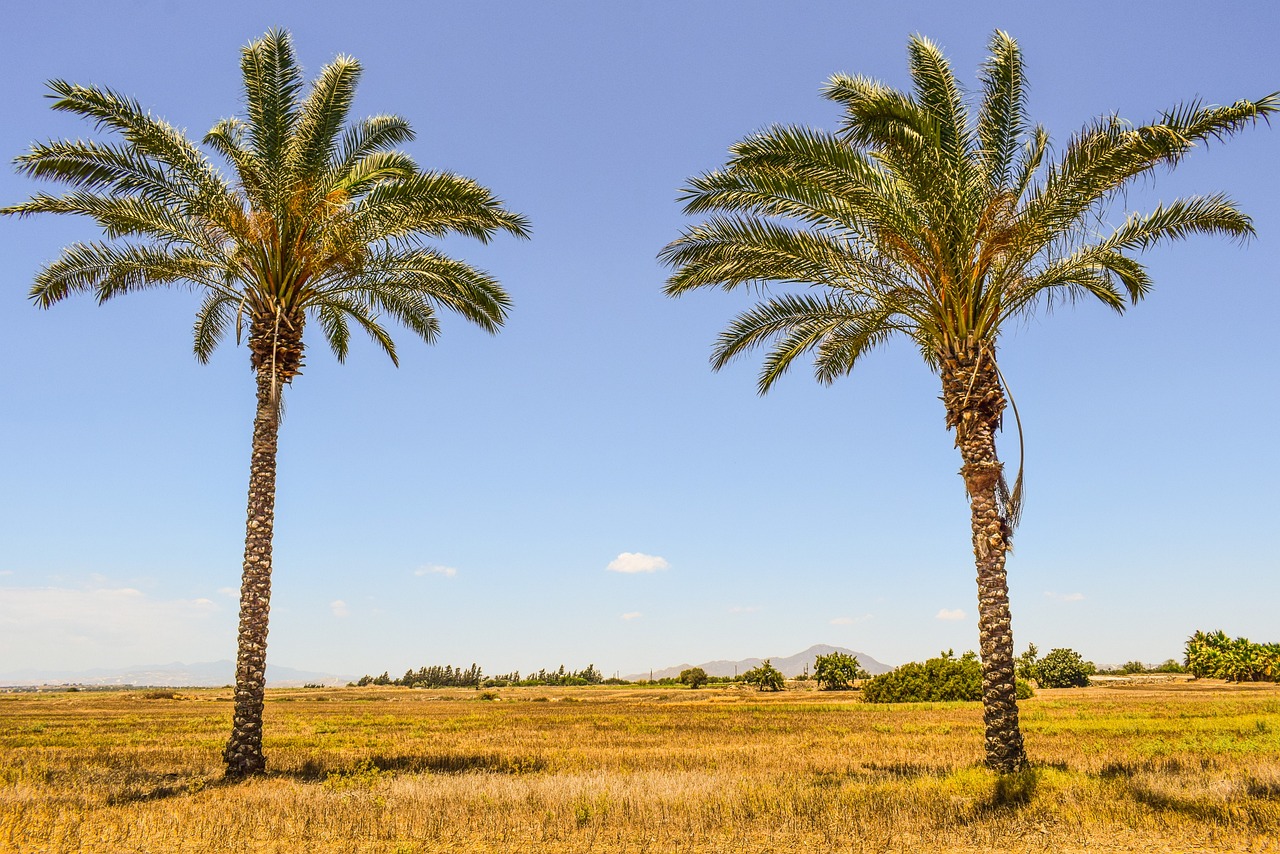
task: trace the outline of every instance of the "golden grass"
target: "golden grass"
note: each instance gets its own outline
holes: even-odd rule
[[[231,714],[228,690],[101,692],[0,695],[0,850],[25,852],[316,851],[371,852],[501,851],[609,852],[1002,851],[1280,851],[1280,687],[1197,682],[1046,691],[1021,705],[1033,769],[1003,780],[982,768],[981,710],[976,703],[887,706],[861,705],[855,696],[795,690],[773,695],[738,689],[514,688],[490,692],[385,688],[276,690],[269,693],[266,713],[269,777],[237,785],[222,783],[220,755]]]

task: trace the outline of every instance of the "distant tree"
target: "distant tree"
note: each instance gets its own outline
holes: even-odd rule
[[[825,655],[817,655],[815,665],[814,676],[822,690],[851,690],[855,681],[870,678],[870,674],[862,668],[856,656],[838,652]]]
[[[1075,650],[1063,648],[1052,649],[1042,660],[1037,663],[1035,670],[1035,679],[1042,688],[1086,687],[1089,683],[1089,676],[1096,672],[1096,668],[1092,662],[1085,661]]]
[[[697,689],[707,684],[709,676],[702,667],[694,667],[681,671],[678,681],[683,684],[687,684],[691,689]]]
[[[761,691],[782,691],[785,685],[785,678],[782,673],[772,666],[771,660],[765,660],[761,665],[744,673],[742,678],[749,684],[753,684]]]

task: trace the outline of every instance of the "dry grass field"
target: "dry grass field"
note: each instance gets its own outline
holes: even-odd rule
[[[545,851],[549,852],[1280,851],[1280,687],[1171,682],[1042,692],[1021,706],[1032,770],[1003,780],[981,768],[981,713],[979,703],[872,706],[851,695],[799,690],[767,695],[744,689],[516,688],[488,692],[386,688],[273,690],[266,709],[269,776],[236,786],[221,782],[220,752],[231,718],[230,690],[72,692],[0,695],[0,850],[21,852],[340,851],[344,852]]]

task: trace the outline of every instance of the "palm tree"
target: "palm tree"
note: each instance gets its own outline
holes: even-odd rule
[[[681,193],[686,213],[709,216],[665,248],[660,257],[675,269],[665,288],[670,297],[703,287],[760,286],[763,299],[734,320],[716,341],[711,364],[717,369],[744,353],[766,346],[758,389],[763,395],[799,357],[812,357],[816,378],[825,385],[850,372],[863,355],[901,334],[912,341],[941,380],[947,427],[954,431],[970,506],[977,575],[987,765],[1012,772],[1026,763],[1015,697],[1014,661],[1005,564],[1020,506],[1021,470],[1010,489],[994,445],[1008,396],[997,362],[997,342],[1005,324],[1057,299],[1095,298],[1120,313],[1147,293],[1152,280],[1132,255],[1155,244],[1201,232],[1243,238],[1254,234],[1250,220],[1222,195],[1186,197],[1106,227],[1118,191],[1162,164],[1170,167],[1200,141],[1225,138],[1277,110],[1280,93],[1227,106],[1179,105],[1146,126],[1134,127],[1112,115],[1095,119],[1070,140],[1057,163],[1049,163],[1049,134],[1025,117],[1023,62],[1016,41],[996,31],[981,73],[981,96],[974,115],[943,53],[924,37],[912,37],[908,50],[913,92],[902,92],[865,77],[834,76],[823,93],[845,109],[838,134],[799,127],[773,127],[734,144],[727,167],[691,179]],[[768,293],[771,283],[808,286],[806,292]]]
[[[20,173],[69,185],[66,195],[35,194],[24,203],[3,209],[6,214],[56,213],[91,217],[102,229],[105,240],[71,246],[37,274],[30,297],[45,309],[75,292],[90,291],[101,301],[145,288],[193,284],[204,296],[194,327],[194,354],[203,363],[232,328],[238,343],[245,323],[256,392],[239,625],[233,730],[224,757],[229,778],[263,773],[262,729],[278,434],[282,388],[301,373],[304,361],[304,325],[314,320],[340,363],[347,356],[352,323],[370,336],[396,363],[396,348],[381,318],[391,318],[429,344],[439,336],[438,308],[451,309],[490,333],[502,326],[511,300],[494,278],[425,244],[425,239],[456,232],[486,241],[499,230],[527,237],[525,218],[507,211],[492,193],[466,177],[422,170],[396,146],[414,138],[408,122],[395,115],[379,115],[346,125],[361,67],[355,59],[341,55],[322,69],[307,93],[288,32],[273,30],[241,50],[246,117],[220,120],[204,138],[204,145],[230,164],[231,181],[180,131],[147,113],[137,102],[110,90],[52,80],[53,109],[78,115],[119,136],[118,142],[54,141],[35,145],[15,162]]]

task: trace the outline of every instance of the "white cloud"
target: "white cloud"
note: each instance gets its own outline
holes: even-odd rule
[[[1083,594],[1079,592],[1064,594],[1051,591],[1047,591],[1044,595],[1048,598],[1064,602],[1074,602],[1081,601],[1085,598]]]
[[[233,598],[238,598],[240,592],[236,589],[231,587],[222,587],[218,588],[217,592],[225,596]]]
[[[729,613],[739,614],[754,613],[758,612],[762,610],[761,606],[749,606],[735,605],[728,609]]]
[[[625,621],[631,621],[639,618],[643,616],[641,612],[628,612],[621,615],[621,619]]]
[[[349,610],[347,604],[342,600],[338,599],[331,602],[330,605],[330,609],[335,617],[342,618],[349,616]]]
[[[853,625],[856,621],[851,617],[844,616],[831,619],[829,622],[832,625]]]
[[[457,574],[457,569],[453,567],[441,565],[426,565],[418,567],[414,572],[414,576],[441,575],[448,578],[454,578]]]
[[[960,609],[948,609],[944,608],[937,613],[935,618],[941,620],[955,621],[965,619],[966,613]]]
[[[651,573],[656,571],[668,569],[669,565],[668,561],[661,557],[639,553],[633,553],[623,552],[607,565],[606,570],[611,571],[630,574],[635,573]]]
[[[0,660],[5,668],[76,669],[163,660],[201,661],[225,656],[235,637],[235,611],[208,598],[161,599],[94,574],[88,584],[78,587],[6,587],[0,599]]]
[[[11,576],[15,573],[11,570],[0,570],[0,577]]]

